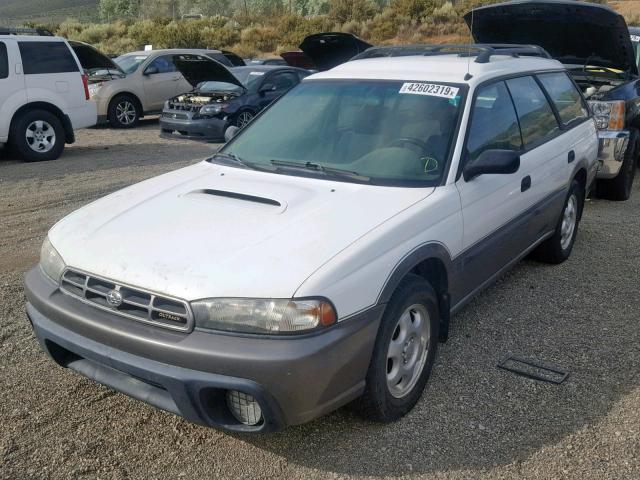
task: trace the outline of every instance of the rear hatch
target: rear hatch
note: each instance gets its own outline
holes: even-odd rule
[[[567,65],[580,65],[604,67],[623,71],[637,75],[638,69],[628,29],[624,18],[612,9],[602,5],[572,1],[531,1],[526,0],[491,5],[478,8],[466,14],[464,18],[471,30],[476,43],[538,44],[549,52],[552,57]]]

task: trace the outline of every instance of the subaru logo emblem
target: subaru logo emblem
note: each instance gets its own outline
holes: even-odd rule
[[[106,297],[106,301],[108,305],[115,308],[121,305],[123,300],[122,294],[119,291],[115,290],[111,290],[107,293]]]

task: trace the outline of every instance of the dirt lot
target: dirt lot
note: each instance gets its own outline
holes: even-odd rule
[[[157,136],[157,125],[150,121],[135,131],[90,130],[79,133],[78,140],[59,161],[27,165],[0,153],[0,477],[10,479],[41,478],[279,478],[414,477],[444,479],[562,479],[640,479],[640,295],[636,286],[640,269],[640,187],[628,203],[589,201],[572,259],[558,268],[525,261],[454,318],[450,342],[441,346],[433,376],[423,399],[409,416],[390,426],[364,422],[347,409],[282,433],[258,436],[231,435],[200,427],[111,391],[53,364],[40,350],[25,319],[22,275],[37,260],[39,248],[47,229],[68,212],[115,189],[194,162],[211,151],[212,146],[161,141]],[[508,351],[570,368],[570,378],[561,386],[536,382],[498,370],[495,365]]]

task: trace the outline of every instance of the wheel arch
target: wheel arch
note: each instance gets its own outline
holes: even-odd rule
[[[9,132],[12,132],[14,127],[15,121],[24,113],[31,110],[42,110],[50,112],[60,120],[63,126],[65,133],[65,143],[74,143],[75,139],[75,136],[71,122],[68,116],[58,107],[50,102],[40,101],[35,101],[23,105],[15,111],[11,119]]]
[[[435,242],[421,245],[405,256],[395,267],[387,279],[378,299],[379,305],[388,303],[392,295],[396,290],[403,278],[410,274],[415,274],[429,282],[436,292],[438,298],[440,319],[440,341],[446,341],[448,336],[450,313],[450,281],[453,270],[453,264],[449,252],[443,244]]]

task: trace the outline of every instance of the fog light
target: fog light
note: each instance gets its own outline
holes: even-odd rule
[[[245,425],[252,426],[258,425],[262,420],[262,411],[256,399],[252,396],[235,390],[227,391],[226,398],[227,405],[234,417],[241,423]]]

